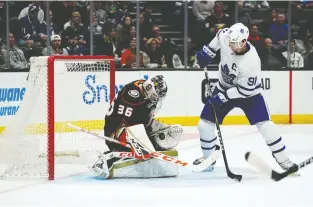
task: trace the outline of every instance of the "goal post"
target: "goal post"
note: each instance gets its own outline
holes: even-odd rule
[[[115,86],[115,66],[113,57],[105,56],[44,56],[40,57],[32,57],[30,61],[31,65],[25,86],[26,90],[24,97],[16,114],[11,119],[5,129],[0,135],[0,178],[13,177],[43,177],[54,180],[56,171],[55,167],[59,160],[62,168],[68,168],[68,164],[74,164],[76,166],[80,164],[80,159],[73,160],[74,155],[72,151],[86,152],[94,150],[103,150],[105,145],[103,140],[96,140],[66,127],[68,122],[71,122],[89,130],[103,130],[104,118],[106,112],[111,102],[114,98],[117,90]],[[96,85],[98,81],[102,84]],[[100,103],[101,99],[105,100]]]

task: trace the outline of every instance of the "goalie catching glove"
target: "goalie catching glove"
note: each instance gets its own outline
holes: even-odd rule
[[[153,143],[156,150],[166,150],[171,149],[177,146],[180,140],[180,138],[183,132],[183,129],[181,125],[168,125],[155,120],[154,120],[151,125],[152,130],[150,134],[149,133],[149,137],[152,143]]]

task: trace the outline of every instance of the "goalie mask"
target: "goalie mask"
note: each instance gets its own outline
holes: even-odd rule
[[[143,83],[143,89],[145,93],[147,99],[149,99],[153,102],[158,102],[164,99],[167,93],[167,85],[162,75],[159,75],[147,80]]]

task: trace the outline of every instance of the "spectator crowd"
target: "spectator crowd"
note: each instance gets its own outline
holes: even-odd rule
[[[234,1],[197,0],[188,2],[188,16],[185,12],[183,1],[160,2],[146,1],[140,2],[139,27],[139,40],[137,37],[136,1],[95,1],[91,3],[87,1],[52,1],[48,3],[43,1],[7,1],[0,2],[0,42],[1,46],[0,57],[0,69],[23,69],[28,68],[30,58],[36,56],[61,55],[104,55],[114,57],[117,68],[184,68],[184,63],[187,63],[187,69],[199,68],[194,54],[212,40],[220,29],[231,26],[234,22],[242,22],[250,29],[249,42],[255,46],[261,59],[263,69],[298,68],[307,68],[313,61],[312,31],[313,1],[294,1],[290,3],[281,1],[252,1],[248,0]],[[292,7],[291,21],[287,16],[288,7]],[[218,54],[212,63],[217,65],[220,59]],[[6,4],[9,4],[9,18],[7,21]],[[135,61],[138,49],[140,54],[139,61]],[[9,21],[9,32],[4,29]],[[185,25],[187,25],[188,33],[185,37]],[[183,22],[186,20],[185,15],[187,15],[188,22]]]

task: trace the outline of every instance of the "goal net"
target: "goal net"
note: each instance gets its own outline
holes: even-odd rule
[[[58,176],[58,172],[64,172],[59,176],[64,176],[66,171],[72,171],[79,174],[79,170],[86,171],[86,165],[93,164],[91,160],[95,161],[97,154],[97,150],[102,151],[106,148],[104,141],[98,138],[87,136],[84,132],[79,132],[67,126],[68,123],[90,130],[98,131],[103,131],[105,113],[108,109],[110,101],[115,97],[115,75],[114,60],[112,57],[100,56],[53,56],[47,57],[31,57],[31,68],[26,81],[26,91],[18,111],[11,119],[4,131],[0,135],[0,178],[13,177],[46,177],[51,180]]]

